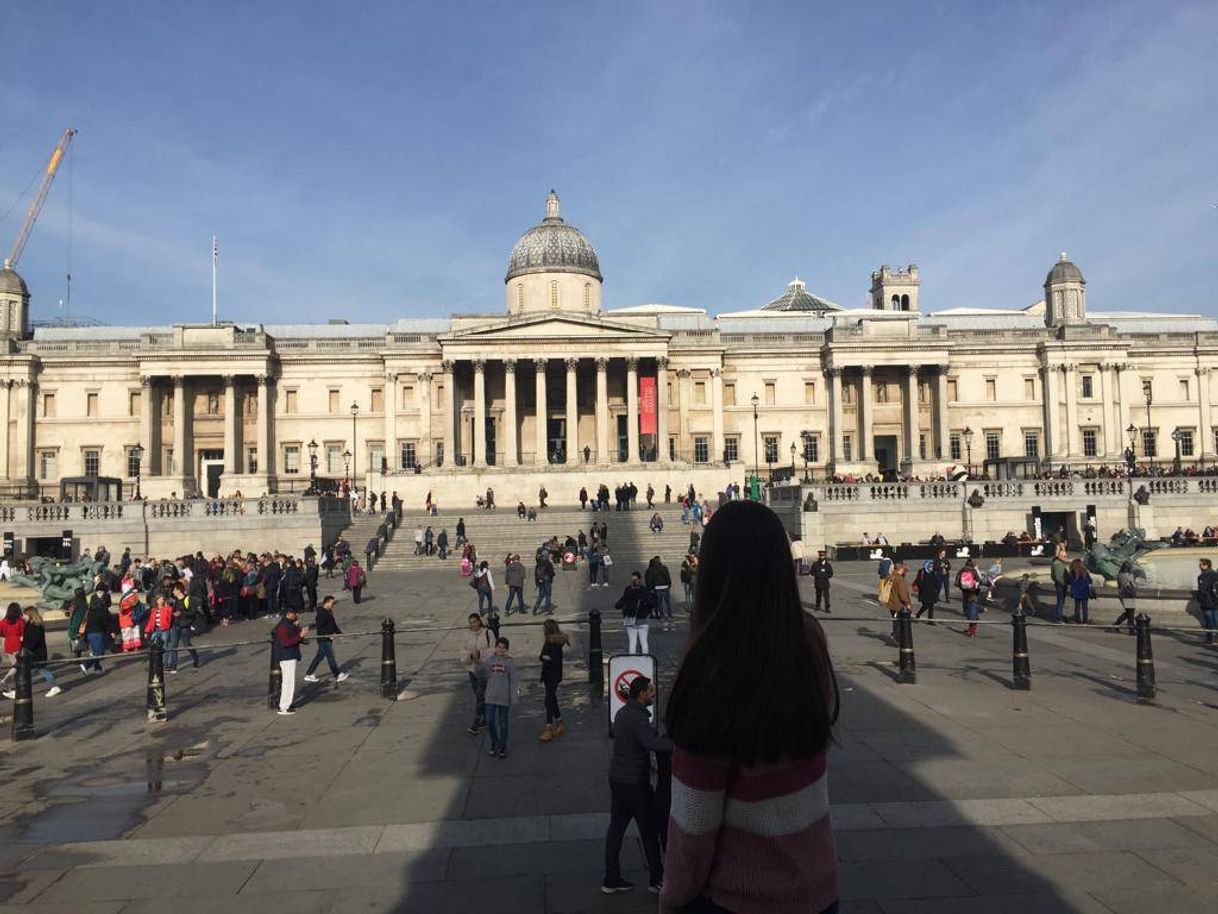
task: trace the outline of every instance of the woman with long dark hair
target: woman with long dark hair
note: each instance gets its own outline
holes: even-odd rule
[[[779,518],[765,506],[751,501],[732,501],[714,513],[702,541],[689,644],[668,700],[664,721],[674,745],[672,802],[661,910],[667,912],[734,912],[738,914],[814,914],[837,911],[838,887],[837,859],[829,816],[826,775],[827,751],[836,717],[836,690],[824,632],[817,621],[803,611],[785,530]]]

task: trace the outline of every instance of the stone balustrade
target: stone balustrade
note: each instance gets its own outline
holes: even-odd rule
[[[1050,499],[1086,496],[1090,498],[1129,498],[1143,485],[1152,496],[1218,495],[1218,477],[1156,477],[1016,480],[965,480],[957,482],[922,482],[918,481],[886,483],[863,482],[849,483],[805,483],[780,488],[801,490],[805,495],[810,491],[814,499],[832,503],[843,502],[943,501],[962,500],[977,492],[987,500]]]

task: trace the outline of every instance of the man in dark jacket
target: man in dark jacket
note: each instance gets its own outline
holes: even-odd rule
[[[366,563],[365,567],[367,571],[372,570],[375,558],[379,557],[379,538],[374,535],[369,539],[365,549],[366,559]]]
[[[661,619],[665,629],[670,629],[674,626],[670,592],[671,584],[671,576],[668,568],[664,565],[659,556],[653,556],[650,561],[644,577],[644,583],[653,598],[657,617]]]
[[[657,890],[663,878],[653,794],[650,782],[650,752],[672,752],[672,743],[655,732],[648,708],[655,699],[655,687],[647,677],[639,676],[630,683],[628,701],[618,712],[613,721],[613,751],[609,771],[611,798],[610,822],[605,841],[605,875],[601,891],[607,895],[627,891],[634,885],[621,877],[620,850],[625,831],[632,819],[637,823],[649,870],[649,884]]]
[[[628,653],[649,654],[648,635],[648,620],[655,605],[651,594],[643,584],[641,575],[636,571],[614,607],[622,611],[624,627],[628,642]]]
[[[513,554],[506,566],[504,580],[508,590],[508,595],[504,607],[504,616],[512,614],[513,600],[518,604],[519,612],[523,614],[526,610],[523,598],[523,588],[525,581],[526,570],[518,554]]]
[[[265,594],[267,614],[274,617],[279,615],[279,588],[282,575],[282,569],[277,558],[270,560],[263,571],[263,582]]]
[[[314,555],[306,558],[304,573],[304,586],[307,594],[309,611],[316,611],[318,606],[318,597],[317,593],[319,574],[319,569]]]
[[[282,581],[283,600],[284,604],[293,608],[298,613],[304,610],[304,600],[305,570],[299,560],[293,561],[289,559],[283,574]]]
[[[300,645],[308,631],[308,627],[301,627],[294,608],[288,607],[278,622],[273,632],[274,637],[272,642],[274,658],[279,665],[281,673],[281,686],[278,715],[290,715],[295,713],[292,704],[294,698],[296,669],[301,658]]]
[[[1218,573],[1213,570],[1211,559],[1200,559],[1199,564],[1200,572],[1197,579],[1197,593],[1198,601],[1202,614],[1202,626],[1207,630],[1206,637],[1206,642],[1212,645],[1215,641],[1215,629],[1218,629]]]
[[[333,611],[335,601],[333,596],[328,595],[323,601],[317,613],[315,630],[317,646],[317,652],[307,668],[304,682],[315,683],[319,681],[314,672],[324,658],[327,662],[331,671],[337,684],[349,679],[349,674],[340,670],[336,660],[332,644],[333,636],[341,635],[341,631],[334,616]]]
[[[815,592],[815,611],[821,611],[823,602],[823,611],[831,614],[830,603],[830,580],[833,576],[834,570],[827,557],[825,550],[818,550],[817,559],[812,565],[810,572],[813,579]]]
[[[537,588],[537,595],[532,611],[534,615],[538,614],[543,603],[545,607],[544,613],[548,615],[553,613],[554,609],[552,598],[552,585],[555,574],[552,563],[543,551],[539,551],[536,558],[534,573],[534,577]]]

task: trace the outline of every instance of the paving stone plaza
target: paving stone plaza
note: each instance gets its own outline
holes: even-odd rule
[[[281,718],[266,708],[269,620],[216,629],[197,640],[200,646],[260,642],[203,651],[203,668],[167,678],[168,722],[145,723],[145,665],[110,663],[104,676],[85,678],[72,666],[60,675],[65,692],[51,701],[36,693],[36,740],[0,743],[0,912],[328,912],[388,911],[653,912],[656,900],[642,889],[609,898],[599,892],[608,804],[606,710],[587,685],[587,612],[603,609],[606,655],[624,651],[626,641],[613,605],[633,563],[657,549],[675,574],[687,532],[670,506],[664,535],[649,541],[643,513],[606,515],[618,557],[613,588],[588,591],[584,569],[557,573],[556,615],[574,638],[561,698],[568,732],[547,745],[536,740],[544,719],[537,658],[541,635],[534,618],[502,620],[523,671],[524,695],[512,709],[509,758],[487,758],[485,736],[466,733],[473,706],[457,645],[476,596],[457,573],[456,562],[390,562],[371,573],[364,601],[356,607],[332,580],[343,630],[336,652],[349,681],[298,685],[298,715]],[[1095,628],[1029,626],[1032,691],[1011,690],[1011,636],[1007,615],[992,609],[977,639],[965,639],[956,624],[916,627],[918,683],[897,684],[887,613],[875,604],[872,563],[839,564],[827,627],[842,694],[841,718],[830,763],[830,798],[843,879],[842,911],[854,914],[925,912],[1195,912],[1213,909],[1218,835],[1218,655],[1191,636],[1156,636],[1157,703],[1135,701],[1133,639]],[[380,637],[372,636],[385,616],[395,620],[398,675],[409,700],[387,701],[379,695]],[[652,626],[651,647],[659,662],[661,705],[688,629],[683,620],[671,634]],[[520,524],[516,551],[529,556],[549,530],[545,513],[537,524]],[[623,852],[624,876],[645,887],[642,850],[633,836]],[[63,653],[62,633],[52,633],[52,653]],[[940,619],[959,619],[958,597]],[[479,517],[467,516],[471,538],[477,540]]]

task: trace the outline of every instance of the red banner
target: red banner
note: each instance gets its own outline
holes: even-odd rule
[[[653,435],[657,434],[657,419],[656,408],[657,402],[656,381],[655,377],[640,377],[638,381],[639,387],[639,400],[640,434]]]

